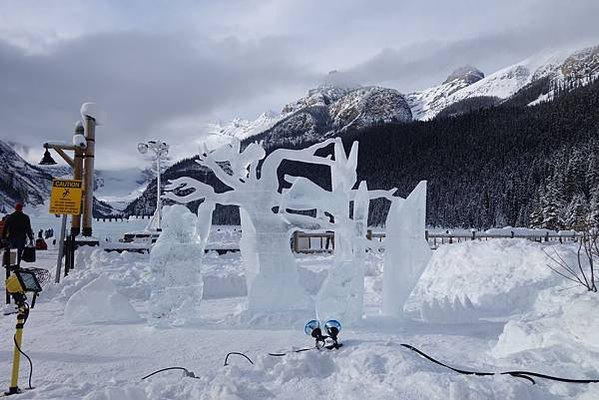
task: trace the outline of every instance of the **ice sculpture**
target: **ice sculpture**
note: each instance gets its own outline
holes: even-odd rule
[[[339,319],[349,324],[362,318],[363,310],[364,272],[364,259],[367,246],[366,236],[368,217],[368,211],[370,199],[381,197],[391,198],[396,189],[389,191],[373,191],[369,192],[365,181],[361,182],[357,190],[352,190],[357,182],[357,165],[358,141],[353,144],[347,158],[341,140],[335,143],[335,162],[331,167],[332,194],[327,204],[327,212],[333,216],[334,223],[331,227],[335,234],[335,240],[334,263],[316,298],[316,314],[320,320]],[[350,204],[353,200],[353,215],[350,215]]]
[[[387,315],[401,317],[405,303],[423,272],[432,254],[430,247],[425,238],[426,194],[426,181],[421,181],[404,202],[399,199],[393,199],[387,218],[386,229],[383,287],[383,313]]]
[[[214,173],[216,177],[231,189],[217,194],[211,186],[188,177],[172,180],[167,187],[165,197],[180,203],[187,203],[200,200],[207,204],[237,205],[240,209],[242,232],[240,247],[245,268],[248,297],[247,310],[253,313],[270,313],[296,311],[314,312],[314,303],[299,282],[296,264],[290,246],[291,234],[297,230],[332,230],[335,234],[334,262],[329,274],[316,298],[316,313],[320,319],[336,318],[349,322],[362,318],[364,281],[364,257],[367,247],[373,247],[366,239],[369,203],[371,199],[386,198],[392,202],[393,217],[388,220],[395,230],[392,241],[401,237],[402,245],[390,252],[394,260],[402,260],[404,249],[408,257],[399,271],[408,270],[408,281],[398,283],[393,271],[386,275],[392,288],[401,285],[411,288],[420,275],[422,260],[411,255],[424,241],[424,207],[420,205],[426,195],[425,186],[420,185],[406,202],[408,206],[403,208],[403,199],[393,196],[395,190],[368,190],[366,182],[357,182],[358,143],[354,141],[348,156],[339,137],[300,150],[278,149],[267,156],[261,144],[253,143],[242,150],[238,139],[232,139],[231,143],[211,151],[204,146],[197,162]],[[331,172],[331,190],[326,190],[305,177],[286,175],[282,179],[291,186],[283,190],[277,171],[283,161],[291,161],[328,166]],[[333,143],[334,157],[316,154]],[[420,214],[416,217],[403,215],[413,211]],[[296,211],[312,211],[312,215],[300,214]],[[406,237],[402,236],[404,231],[410,231]]]
[[[167,192],[165,197],[181,203],[199,200],[226,205],[236,205],[240,207],[242,234],[240,246],[246,273],[248,296],[247,310],[251,312],[313,311],[313,301],[300,284],[295,260],[290,247],[290,239],[292,230],[318,226],[326,219],[321,212],[315,217],[287,213],[282,196],[279,190],[281,185],[277,171],[282,162],[286,160],[325,165],[331,165],[333,161],[328,157],[317,156],[315,153],[333,143],[333,139],[300,150],[278,149],[267,156],[261,144],[253,143],[249,145],[242,151],[238,140],[232,139],[231,143],[211,152],[204,148],[198,160],[199,164],[213,171],[217,178],[232,189],[221,193],[216,193],[212,187],[192,178],[184,177],[171,181],[166,188]],[[318,208],[311,200],[310,209]],[[298,179],[305,185],[307,180]]]
[[[158,326],[179,325],[183,324],[197,313],[203,293],[203,281],[200,266],[211,224],[211,219],[215,204],[207,201],[199,205],[197,218],[186,206],[176,205],[164,207],[163,218],[163,230],[152,250],[150,256],[150,263],[153,276],[150,299],[150,316],[148,321],[152,324]]]

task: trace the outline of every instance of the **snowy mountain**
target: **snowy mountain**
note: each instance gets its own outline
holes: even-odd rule
[[[510,98],[527,86],[546,79],[546,83],[536,98],[530,101],[530,105],[553,99],[557,88],[566,88],[590,82],[599,75],[599,45],[573,52],[569,50],[537,54],[487,76],[475,67],[468,65],[459,68],[452,72],[443,83],[433,87],[403,95],[397,90],[388,88],[352,86],[328,83],[310,90],[306,96],[285,105],[280,113],[270,112],[263,113],[255,121],[235,119],[227,123],[214,124],[212,133],[238,137],[241,141],[249,138],[264,139],[267,144],[296,144],[305,140],[315,140],[352,129],[360,129],[383,123],[408,122],[412,120],[430,120],[454,104],[481,99],[477,104],[496,105]]]
[[[124,209],[129,202],[140,196],[154,177],[153,172],[148,169],[131,168],[122,170],[100,170],[96,171],[95,182],[95,196],[99,199],[109,204],[116,209],[120,210]]]
[[[419,120],[428,119],[444,109],[451,103],[451,96],[455,93],[485,78],[484,73],[474,67],[468,66],[464,66],[452,72],[446,80],[440,85],[418,92],[408,94],[407,99],[414,118]]]
[[[320,140],[323,136],[332,136],[351,129],[359,129],[380,124],[409,122],[413,119],[407,102],[403,95],[396,90],[374,86],[370,87],[347,88],[326,84],[310,90],[306,96],[284,106],[280,114],[270,113],[262,114],[256,121],[235,120],[225,125],[218,125],[214,133],[233,136],[242,139],[264,140],[266,145],[296,144],[308,141]]]
[[[39,167],[31,165],[21,158],[13,148],[0,140],[0,210],[11,211],[16,201],[24,202],[27,205],[40,205],[49,197],[50,189],[50,183],[52,176]]]
[[[413,114],[414,119],[423,120],[431,119],[448,107],[461,101],[476,98],[495,98],[499,101],[508,99],[527,86],[544,79],[548,79],[548,83],[537,99],[529,104],[534,105],[541,101],[551,100],[557,88],[580,84],[585,84],[591,81],[599,75],[599,46],[578,50],[573,53],[561,51],[548,54],[542,53],[500,70],[486,77],[474,67],[464,67],[451,74],[443,84],[418,92],[408,94],[407,98]]]
[[[256,135],[270,128],[285,116],[271,110],[260,115],[257,119],[252,121],[238,118],[226,123],[219,122],[212,124],[210,133],[236,137],[242,140]]]

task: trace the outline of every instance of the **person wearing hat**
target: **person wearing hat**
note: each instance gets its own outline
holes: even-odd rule
[[[33,244],[33,232],[31,226],[30,219],[23,211],[23,204],[18,201],[15,205],[15,211],[9,215],[5,222],[3,232],[3,238],[6,239],[11,249],[17,249],[17,265],[20,265],[22,254],[27,243],[27,237],[29,240],[30,244]]]

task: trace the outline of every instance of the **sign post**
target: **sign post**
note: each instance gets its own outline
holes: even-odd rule
[[[49,212],[51,214],[62,214],[62,220],[59,245],[59,250],[56,269],[55,282],[59,284],[64,251],[64,242],[66,227],[66,221],[67,215],[79,215],[81,212],[82,186],[82,180],[53,179],[52,183]]]

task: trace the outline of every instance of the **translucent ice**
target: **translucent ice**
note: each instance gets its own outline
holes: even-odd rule
[[[198,209],[199,219],[184,206],[178,205],[164,207],[163,216],[163,230],[152,250],[150,256],[150,263],[153,276],[150,300],[150,315],[149,322],[155,325],[177,325],[185,323],[186,319],[197,314],[203,291],[203,282],[200,265],[203,257],[206,242],[211,223],[211,215],[215,204],[208,202],[203,202]]]
[[[261,144],[254,143],[241,150],[240,142],[233,140],[222,147],[211,151],[205,148],[199,158],[198,163],[214,172],[217,178],[232,190],[217,194],[212,187],[194,179],[185,177],[173,180],[167,188],[166,197],[181,203],[202,200],[225,205],[235,205],[240,207],[242,234],[240,247],[246,272],[248,298],[247,307],[250,312],[265,313],[284,311],[313,311],[313,301],[299,282],[295,260],[290,247],[291,234],[295,229],[313,225],[316,219],[307,216],[287,214],[284,198],[279,190],[281,184],[277,171],[282,162],[289,160],[300,162],[328,165],[332,162],[329,158],[314,155],[317,151],[331,144],[332,140],[326,141],[301,150],[277,149],[267,156]],[[317,208],[312,201],[308,206],[313,209]]]
[[[383,286],[383,313],[392,316],[402,316],[405,303],[421,276],[432,254],[431,250],[425,238],[426,194],[426,181],[421,181],[404,202],[394,200],[389,211],[386,226],[385,251]]]
[[[364,253],[369,245],[366,236],[370,199],[386,198],[394,203],[396,214],[404,199],[392,196],[395,190],[379,190],[369,191],[366,182],[360,182],[357,189],[358,142],[353,143],[348,155],[339,137],[302,149],[278,149],[267,155],[261,143],[253,143],[242,150],[239,142],[234,139],[220,148],[208,150],[205,146],[197,162],[213,172],[230,190],[218,193],[209,185],[188,177],[183,177],[170,182],[165,197],[181,203],[203,200],[206,204],[239,205],[243,233],[239,243],[245,268],[248,294],[247,309],[253,313],[274,313],[292,311],[314,312],[313,301],[300,284],[294,256],[291,251],[290,241],[293,231],[317,229],[334,232],[334,258],[330,272],[317,296],[316,312],[321,319],[336,318],[349,322],[362,318],[364,279]],[[286,175],[282,179],[291,186],[283,189],[278,170],[282,163],[288,161],[324,165],[331,169],[331,190],[326,190],[305,177]],[[400,232],[416,229],[417,233],[411,232],[404,240],[409,251],[415,251],[409,246],[423,244],[414,239],[419,235],[424,242],[424,206],[419,208],[426,195],[425,189],[420,193],[418,188],[403,213],[414,211],[421,213],[416,218],[400,215],[401,221],[396,223]],[[334,157],[316,154],[333,143]],[[408,271],[408,281],[418,280],[419,274]],[[313,211],[310,216],[297,211]]]

